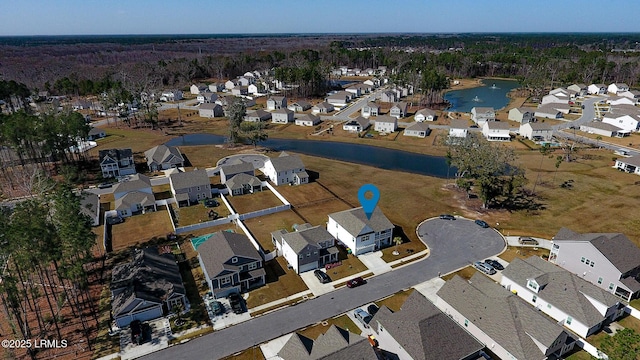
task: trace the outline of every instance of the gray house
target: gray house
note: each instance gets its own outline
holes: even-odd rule
[[[590,233],[580,234],[563,227],[555,236],[553,246],[548,260],[569,271],[627,301],[640,297],[640,249],[622,233]]]
[[[150,149],[145,152],[146,161],[150,171],[157,171],[180,167],[184,167],[184,158],[177,147],[163,145],[159,145]]]
[[[288,107],[287,106],[287,98],[284,96],[272,96],[267,100],[266,105],[268,110],[276,110],[280,109]]]
[[[405,102],[399,102],[397,103],[396,103],[390,108],[389,115],[390,116],[398,118],[398,119],[406,116],[407,112],[408,104]]]
[[[405,128],[404,132],[403,133],[404,136],[410,136],[422,138],[426,137],[430,133],[430,129],[428,124],[423,122],[413,122],[412,124]]]
[[[386,359],[379,350],[371,346],[367,338],[350,332],[335,325],[331,325],[327,331],[319,336],[314,340],[299,333],[294,333],[278,352],[278,358],[288,360],[358,360],[362,359],[373,360],[379,360]]]
[[[98,226],[100,222],[100,211],[99,196],[96,194],[83,191],[80,194],[80,204],[81,206],[80,213],[90,217],[92,226]]]
[[[372,102],[369,102],[363,106],[361,110],[361,116],[367,118],[371,116],[378,116],[380,113],[380,105],[377,104]]]
[[[220,173],[221,183],[225,184],[229,179],[237,174],[244,173],[251,176],[255,175],[254,167],[252,163],[241,161],[235,164],[222,165],[220,168]]]
[[[206,170],[196,170],[188,172],[183,172],[171,174],[169,179],[172,193],[179,205],[179,206],[196,204],[200,201],[212,197],[210,181]]]
[[[151,211],[156,211],[155,197],[152,190],[150,179],[146,176],[142,174],[135,174],[126,181],[120,182],[114,186],[113,191],[115,203],[115,209],[120,217],[126,217]]]
[[[209,287],[215,298],[225,297],[231,293],[239,293],[264,285],[266,273],[263,267],[263,259],[254,247],[248,237],[241,234],[222,231],[203,236],[204,241],[195,249],[198,253],[198,259]]]
[[[399,99],[399,95],[396,93],[392,91],[385,91],[380,94],[380,101],[390,103],[395,102]]]
[[[298,274],[304,272],[317,269],[334,262],[338,262],[338,250],[335,246],[335,238],[326,230],[319,226],[312,227],[310,224],[307,223],[297,226],[296,231],[290,233],[282,229],[271,233],[272,241],[279,253],[286,259],[288,263]]]
[[[255,111],[247,113],[244,119],[245,121],[250,122],[261,122],[270,120],[272,118],[272,114],[271,113],[261,109],[260,109],[255,110]]]
[[[311,109],[312,106],[310,102],[304,101],[298,101],[286,107],[290,110],[297,112],[302,112]]]
[[[331,104],[326,102],[322,102],[312,107],[312,113],[316,114],[321,113],[319,114],[324,114],[332,112],[336,108]]]
[[[280,108],[280,109],[273,111],[271,115],[272,117],[272,123],[286,124],[294,121],[294,112],[286,108]]]
[[[238,173],[226,181],[225,184],[231,196],[241,195],[249,193],[253,193],[256,191],[262,191],[262,181],[256,177],[245,173]]]
[[[102,171],[102,175],[104,178],[117,177],[134,174],[136,173],[135,164],[133,158],[133,154],[131,148],[125,149],[108,149],[99,151],[99,161]]]
[[[95,127],[92,127],[89,131],[88,133],[87,140],[92,141],[106,137],[106,133],[105,133],[104,129],[99,128]]]
[[[199,106],[199,116],[207,118],[220,117],[224,116],[224,112],[222,106],[216,103],[204,103]]]

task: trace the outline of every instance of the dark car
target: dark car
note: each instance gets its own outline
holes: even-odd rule
[[[98,185],[98,188],[103,189],[107,188],[111,188],[112,187],[112,183],[102,183]]]
[[[326,283],[330,283],[331,281],[330,277],[324,272],[318,269],[317,268],[314,272],[314,274],[319,281],[324,284]]]
[[[218,315],[224,313],[224,311],[225,309],[223,304],[218,301],[213,301],[209,303],[211,310],[214,315]]]
[[[219,203],[214,199],[206,199],[204,202],[204,206],[207,207],[215,207],[219,206]]]
[[[475,219],[475,224],[476,224],[482,227],[483,228],[489,228],[488,222],[487,224],[485,221],[477,219],[476,221]]]
[[[530,237],[521,236],[518,240],[519,243],[525,245],[539,245],[539,243],[537,240]]]
[[[239,314],[244,313],[243,299],[242,298],[238,293],[233,293],[228,296],[228,299],[230,303],[232,309],[235,314]]]
[[[504,270],[504,266],[499,262],[496,260],[491,259],[487,259],[486,261],[485,259],[485,263],[497,270]]]
[[[366,281],[361,277],[357,277],[348,281],[347,280],[346,286],[349,288],[354,288],[359,286],[365,284]]]
[[[131,342],[138,345],[142,343],[142,325],[140,320],[135,320],[130,323],[131,335]]]
[[[456,219],[453,215],[447,214],[442,214],[438,217],[441,219],[446,220],[456,220]]]
[[[379,308],[376,304],[370,304],[367,308],[367,312],[372,316],[373,316],[378,312]]]

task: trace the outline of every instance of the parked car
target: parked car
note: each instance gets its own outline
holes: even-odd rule
[[[111,225],[123,223],[124,221],[124,219],[122,217],[118,216],[114,217],[107,217],[107,224]]]
[[[537,240],[530,237],[528,237],[521,236],[518,240],[519,243],[525,245],[539,245],[539,243]]]
[[[112,187],[112,183],[102,183],[98,185],[98,188],[101,189],[110,188]]]
[[[243,298],[237,293],[230,293],[232,294],[228,295],[228,299],[230,303],[232,309],[235,314],[240,314],[245,312],[243,304]]]
[[[224,313],[225,307],[224,309],[224,305],[221,302],[217,301],[213,301],[209,303],[211,310],[214,315],[218,315]]]
[[[214,199],[206,199],[204,202],[204,206],[207,207],[215,207],[219,206],[219,203]]]
[[[361,277],[357,277],[347,281],[346,286],[349,288],[353,288],[357,287],[366,283],[366,281]]]
[[[376,304],[370,304],[367,308],[368,313],[372,315],[373,316],[378,312],[379,308]]]
[[[456,220],[456,219],[453,215],[447,214],[442,214],[438,217],[441,219],[446,220]]]
[[[318,269],[316,269],[315,271],[314,269],[314,274],[319,281],[324,284],[326,283],[330,283],[331,281],[330,277],[324,272]]]
[[[371,321],[372,317],[371,315],[362,309],[359,308],[354,310],[354,316],[365,328],[369,328],[369,322]]]
[[[132,343],[139,345],[142,343],[142,325],[140,320],[135,320],[130,323],[131,335],[131,339]]]
[[[483,262],[479,262],[479,261],[474,263],[474,267],[478,270],[486,274],[491,275],[495,274],[497,272],[496,271],[492,266],[487,264]]]
[[[476,224],[482,227],[483,228],[489,228],[488,222],[487,224],[485,221],[478,219],[476,221],[475,219],[475,224]]]
[[[497,260],[491,259],[487,259],[486,258],[485,263],[497,270],[504,270],[504,266],[499,262]]]

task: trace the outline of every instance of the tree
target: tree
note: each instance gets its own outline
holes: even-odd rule
[[[258,143],[264,141],[268,139],[268,135],[265,131],[265,125],[260,122],[242,122],[240,126],[241,131],[244,137],[252,144],[256,147]]]
[[[232,102],[229,106],[227,110],[227,114],[229,122],[228,137],[228,142],[232,144],[237,144],[240,140],[239,134],[240,132],[240,127],[246,112],[246,107],[242,99],[238,98]]]
[[[599,143],[602,139],[602,136],[598,135],[596,138],[596,147],[599,148]]]
[[[538,174],[536,178],[532,192],[535,193],[536,188],[542,171],[542,164],[545,157],[550,153],[551,149],[549,144],[545,143],[539,150],[541,154],[541,161],[539,167],[541,168],[538,170]]]

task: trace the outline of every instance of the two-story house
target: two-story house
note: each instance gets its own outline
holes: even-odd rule
[[[515,121],[519,123],[524,124],[531,122],[535,122],[536,120],[534,116],[536,110],[526,107],[520,107],[516,108],[509,109],[508,116],[508,120]]]
[[[103,177],[106,178],[117,177],[134,174],[136,173],[132,150],[129,148],[127,149],[108,149],[99,151],[99,161],[101,168]]]
[[[383,115],[377,117],[374,124],[374,130],[383,133],[391,133],[397,130],[398,120],[397,118],[392,116],[387,115]]]
[[[627,91],[630,89],[628,85],[624,83],[612,83],[607,88],[607,92],[615,94]]]
[[[501,285],[515,294],[539,310],[546,314],[577,334],[584,338],[599,331],[603,326],[623,315],[625,306],[620,299],[603,289],[592,284],[576,275],[537,256],[533,256],[524,260],[516,258],[502,271]]]
[[[348,247],[354,255],[358,255],[369,252],[378,250],[391,245],[392,234],[394,226],[377,206],[369,219],[368,219],[362,207],[352,209],[334,213],[328,215],[327,231],[341,243]]]
[[[367,338],[351,332],[347,329],[343,329],[335,325],[331,325],[324,334],[320,334],[315,340],[297,332],[293,334],[287,340],[274,358],[286,360],[355,360],[359,359],[378,360],[389,359],[388,353],[383,355],[378,349],[371,345]]]
[[[604,84],[592,84],[588,86],[587,90],[589,94],[594,95],[599,95],[606,94],[608,89],[608,87]]]
[[[241,161],[237,163],[221,165],[220,168],[220,179],[222,184],[226,184],[226,181],[230,179],[237,174],[244,173],[251,176],[255,176],[255,172],[253,164],[248,162]]]
[[[553,136],[553,129],[550,125],[543,123],[535,123],[531,122],[520,125],[519,130],[519,134],[524,137],[533,141],[550,141]]]
[[[399,102],[397,103],[396,103],[391,107],[389,112],[389,116],[397,118],[397,119],[405,117],[407,114],[408,104],[405,102]]]
[[[148,168],[151,172],[170,169],[184,166],[184,158],[178,148],[173,146],[159,145],[145,151],[145,156]]]
[[[562,227],[553,239],[553,245],[549,257],[549,261],[558,265],[586,280],[628,301],[640,297],[640,249],[622,233],[587,233],[581,234]]]
[[[288,232],[283,229],[271,233],[272,241],[278,252],[278,254],[283,256],[295,272],[299,274],[308,271],[317,269],[331,263],[338,261],[338,250],[335,246],[335,238],[325,229],[319,226],[315,226],[305,223],[296,227],[294,232]]]
[[[272,123],[286,124],[289,123],[294,122],[294,111],[290,110],[287,108],[281,108],[277,110],[276,110],[271,113],[272,117]]]
[[[272,96],[267,100],[266,105],[268,110],[276,110],[280,109],[288,107],[287,106],[287,98],[284,96]]]
[[[205,169],[186,172],[172,173],[169,178],[171,191],[179,206],[196,204],[201,200],[207,199],[212,197],[210,179]]]
[[[283,152],[277,157],[271,158],[265,162],[264,167],[260,170],[277,186],[285,184],[290,184],[297,185],[309,183],[309,176],[302,161],[298,155],[291,155]]]
[[[204,103],[200,105],[198,109],[199,115],[200,117],[209,118],[220,117],[224,116],[224,111],[221,105],[214,102],[210,102],[212,103]]]
[[[495,121],[495,112],[494,108],[490,107],[475,107],[471,109],[471,118],[477,125],[482,126],[486,122]]]
[[[200,265],[203,270],[206,281],[215,298],[221,298],[233,293],[243,292],[265,284],[266,273],[263,267],[263,259],[254,247],[248,237],[242,234],[220,231],[212,234],[205,235],[196,249]]]
[[[450,127],[448,136],[450,142],[453,139],[463,139],[467,137],[469,129],[468,121],[461,119],[452,119],[450,122]]]
[[[125,181],[120,182],[114,186],[113,191],[115,203],[115,209],[120,217],[126,217],[151,211],[156,211],[155,197],[153,193],[150,179],[146,176],[142,174],[135,174]]]
[[[369,102],[363,106],[361,110],[361,116],[367,118],[371,116],[378,116],[380,113],[380,105],[377,104],[372,102]]]
[[[507,122],[489,121],[485,121],[482,126],[482,133],[488,141],[511,141],[510,132],[510,127]]]

